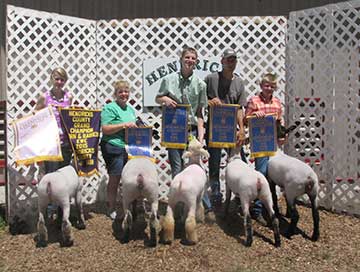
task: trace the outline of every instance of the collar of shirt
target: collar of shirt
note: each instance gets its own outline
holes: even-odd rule
[[[269,101],[266,101],[265,97],[263,96],[262,92],[260,92],[259,97],[265,104],[272,104],[273,102],[273,96],[270,97]]]

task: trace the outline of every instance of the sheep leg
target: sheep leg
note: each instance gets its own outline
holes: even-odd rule
[[[264,199],[262,200],[267,211],[271,219],[272,226],[274,233],[275,247],[279,247],[281,243],[280,237],[279,222],[278,218],[277,218],[275,213],[272,207],[273,205],[273,203],[271,203],[271,199],[265,200],[267,199]],[[276,192],[275,193],[276,195]]]
[[[63,210],[62,230],[62,240],[63,246],[68,247],[72,246],[74,241],[73,240],[73,236],[71,226],[71,222],[69,221],[70,211],[70,203],[65,203],[67,204],[60,205]]]
[[[199,222],[203,223],[205,221],[204,208],[202,201],[202,194],[201,196],[197,198],[196,209],[196,218],[198,221]]]
[[[45,247],[47,246],[48,238],[48,232],[46,227],[45,218],[47,207],[48,204],[46,200],[45,202],[40,201],[40,197],[39,199],[38,205],[39,207],[39,215],[37,227],[38,233],[37,246],[40,247]]]
[[[174,217],[173,216],[173,212],[172,208],[168,205],[166,214],[162,222],[163,234],[163,239],[162,239],[164,244],[171,244],[174,239],[175,223]]]
[[[160,226],[157,213],[158,213],[158,200],[153,200],[151,204],[151,209],[150,224],[150,241],[149,245],[152,246],[156,246],[158,241],[157,237],[160,230]]]
[[[320,233],[319,232],[319,222],[320,220],[318,208],[318,202],[316,194],[314,195],[309,195],[309,196],[311,203],[312,212],[313,222],[313,233],[311,239],[313,241],[317,241],[319,237]]]
[[[132,217],[134,222],[136,221],[137,217],[137,206],[138,202],[136,198],[132,203]]]
[[[224,218],[227,218],[228,216],[229,207],[230,205],[231,191],[229,187],[230,186],[226,186],[226,197],[225,201],[224,214]]]
[[[269,179],[268,182],[269,180],[269,185],[271,192],[273,204],[273,208],[276,216],[277,216],[279,219],[280,215],[278,204],[278,200],[276,192],[276,184]]]
[[[123,233],[122,241],[125,243],[129,242],[130,234],[131,229],[133,221],[133,217],[131,211],[131,207],[132,203],[125,197],[123,197],[124,216],[122,223],[122,227]]]
[[[83,208],[82,197],[80,189],[76,194],[75,200],[78,212],[78,229],[84,229],[86,228],[85,221],[84,213]]]
[[[253,232],[252,227],[251,218],[249,210],[249,203],[241,199],[241,203],[242,209],[244,216],[244,225],[245,233],[246,237],[245,246],[249,247],[252,245],[253,239]]]
[[[187,217],[185,221],[185,230],[187,243],[190,245],[193,245],[197,243],[198,241],[198,239],[196,229],[196,221],[195,216],[196,210],[195,205],[192,205],[192,207],[190,207],[188,213],[187,212]]]
[[[290,212],[290,225],[287,231],[286,235],[289,239],[295,232],[295,230],[299,219],[299,215],[297,210],[296,208],[295,199],[290,199],[292,200],[287,200],[287,204]]]

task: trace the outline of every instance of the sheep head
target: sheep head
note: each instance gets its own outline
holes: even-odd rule
[[[201,143],[194,137],[192,137],[189,143],[187,151],[183,153],[182,159],[189,158],[196,156],[202,156],[206,158],[209,158],[210,155],[209,155],[208,151],[203,148]]]

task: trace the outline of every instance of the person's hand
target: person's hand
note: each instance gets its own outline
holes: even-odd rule
[[[277,141],[279,146],[285,145],[283,144],[285,143],[287,139],[287,134],[285,138],[278,138]]]
[[[177,102],[169,97],[165,96],[163,99],[162,105],[165,105],[166,107],[175,108],[177,106]]]
[[[255,116],[259,118],[261,117],[265,117],[265,115],[266,115],[264,111],[257,111],[253,113],[255,114]]]
[[[217,97],[215,97],[209,100],[208,101],[208,105],[211,106],[215,106],[220,105],[222,104],[221,100]]]
[[[122,125],[124,129],[129,128],[137,128],[138,127],[135,122],[126,122],[128,123],[124,123],[120,124]]]
[[[236,135],[236,145],[238,146],[246,144],[246,136],[244,132],[242,132],[238,131]]]

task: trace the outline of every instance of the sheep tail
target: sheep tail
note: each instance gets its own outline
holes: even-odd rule
[[[309,194],[312,190],[314,186],[314,180],[309,176],[308,175],[307,181],[305,187],[306,194],[307,193]]]
[[[137,183],[137,187],[140,191],[141,190],[144,188],[144,178],[142,174],[138,174],[136,181]]]
[[[48,182],[47,185],[46,192],[48,196],[50,202],[52,202],[52,195],[51,182]]]

